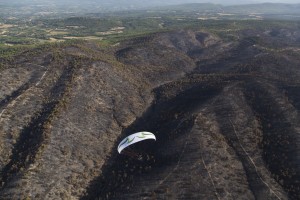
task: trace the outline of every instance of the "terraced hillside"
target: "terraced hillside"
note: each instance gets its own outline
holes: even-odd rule
[[[130,40],[111,47],[104,47],[92,42],[62,43],[21,52],[10,59],[2,59],[0,99],[0,166],[1,172],[0,199],[269,199],[300,199],[300,125],[299,108],[300,102],[300,30],[281,29],[274,34],[274,30],[255,31],[251,30],[240,31],[236,41],[224,40],[210,33],[190,30],[181,30],[154,34]],[[137,160],[117,153],[116,148],[122,138],[134,132],[143,130],[152,131],[157,137],[157,142],[139,147],[147,159]]]

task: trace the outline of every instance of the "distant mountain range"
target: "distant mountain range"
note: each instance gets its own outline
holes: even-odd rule
[[[293,4],[271,3],[252,4],[238,5],[230,5],[226,6],[219,4],[205,3],[207,4],[192,3],[194,4],[182,4],[178,5],[166,6],[158,8],[156,9],[164,10],[166,9],[171,10],[192,11],[209,11],[224,12],[242,14],[256,13],[267,14],[282,14],[286,13],[291,14],[300,14],[300,4]]]
[[[34,12],[47,12],[64,13],[68,12],[75,13],[98,13],[110,11],[135,10],[147,9],[162,10],[169,9],[185,11],[212,11],[236,13],[252,13],[275,14],[300,14],[300,3],[296,4],[280,3],[259,3],[263,0],[249,0],[241,1],[235,0],[227,1],[226,4],[220,0],[214,0],[209,3],[202,3],[207,0],[197,0],[199,1],[191,0],[174,0],[164,1],[154,0],[150,1],[144,0],[89,0],[85,1],[75,0],[64,0],[60,1],[56,0],[25,0],[21,2],[17,0],[6,1],[0,0],[0,11],[2,14],[9,13],[13,10],[18,13],[22,9],[27,11],[31,10]],[[286,2],[295,3],[295,0],[286,1]],[[10,10],[2,10],[8,8]]]
[[[17,0],[9,0],[11,1],[0,0],[0,5],[14,5],[12,6],[21,5],[23,6],[26,5],[71,5],[69,6],[79,5],[83,7],[91,5],[98,5],[107,6],[111,8],[120,7],[132,7],[139,8],[153,6],[157,6],[174,5],[190,3],[208,3],[226,5],[233,5],[250,4],[254,4],[267,2],[280,3],[300,3],[299,0],[286,0],[288,1],[272,0],[267,1],[263,0],[231,0],[227,1],[219,0],[210,0],[212,1],[204,0],[169,0],[165,1],[155,0],[150,1],[146,0],[88,0],[84,1],[78,0],[25,0],[21,1]]]

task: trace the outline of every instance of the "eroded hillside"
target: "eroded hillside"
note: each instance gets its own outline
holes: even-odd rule
[[[117,46],[104,48],[92,42],[81,42],[70,44],[56,44],[48,48],[41,48],[22,52],[9,60],[5,60],[0,76],[0,159],[1,179],[0,199],[202,199],[300,199],[299,117],[300,101],[300,54],[299,31],[283,29],[275,33],[270,30],[255,32],[248,30],[241,31],[238,36],[238,40],[229,41],[207,32],[184,30],[153,34],[124,42]],[[116,147],[123,137],[133,132],[143,130],[151,131],[158,137],[154,145],[145,145],[142,149],[149,159],[138,161],[117,153]],[[280,38],[279,42],[274,47],[273,42],[276,38]]]

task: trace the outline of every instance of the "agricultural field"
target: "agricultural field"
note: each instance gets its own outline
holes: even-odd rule
[[[13,15],[5,16],[0,17],[0,46],[25,45],[46,43],[56,41],[64,41],[72,39],[112,41],[118,40],[121,38],[130,38],[136,35],[141,35],[154,32],[160,32],[182,28],[199,28],[217,33],[230,32],[234,35],[234,32],[242,29],[249,28],[254,24],[261,27],[270,26],[276,27],[276,25],[293,26],[300,24],[297,20],[300,16],[296,11],[291,11],[288,15],[286,6],[280,9],[274,6],[273,10],[267,5],[262,7],[260,13],[252,11],[255,8],[233,7],[221,7],[220,5],[208,4],[187,4],[179,6],[171,6],[153,9],[134,11],[122,11],[111,13],[81,13],[76,16],[69,15],[65,13],[48,14],[44,12],[43,14],[38,12],[33,15],[17,13]],[[277,14],[272,14],[272,11]],[[281,17],[281,20],[276,19]]]

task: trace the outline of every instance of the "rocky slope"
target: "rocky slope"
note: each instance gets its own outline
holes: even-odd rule
[[[36,49],[34,54],[29,51],[16,56],[0,73],[0,166],[1,172],[0,199],[266,199],[299,199],[300,195],[299,124],[300,96],[299,39],[293,40],[293,47],[288,37],[280,40],[282,48],[272,49],[268,46],[267,41],[272,42],[275,36],[268,31],[260,33],[265,42],[266,47],[253,40],[252,35],[258,34],[247,31],[241,32],[239,41],[225,42],[220,38],[209,33],[185,30],[154,34],[125,42],[115,47],[105,48],[90,42],[82,42],[74,44],[54,45],[50,49],[44,48]],[[152,131],[157,137],[157,142],[138,147],[148,159],[140,161],[117,153],[116,147],[122,138],[136,131],[143,130]],[[281,38],[289,30],[280,31]]]

